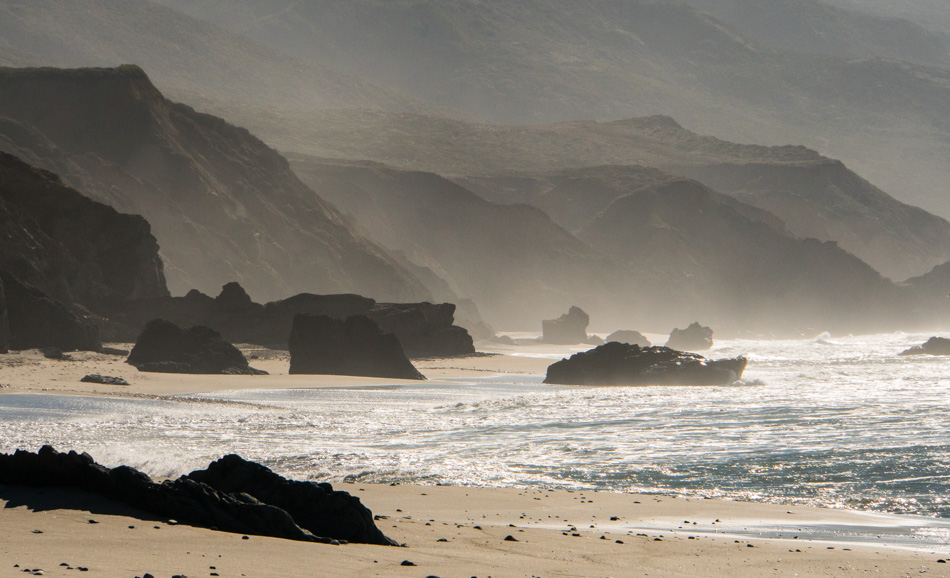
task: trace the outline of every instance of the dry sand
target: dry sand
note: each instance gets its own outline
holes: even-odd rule
[[[407,544],[407,548],[354,545],[332,546],[226,533],[168,523],[81,492],[0,487],[0,577],[32,575],[23,571],[41,569],[46,576],[171,576],[392,576],[396,577],[619,576],[687,577],[702,576],[950,576],[950,548],[945,552],[920,552],[878,544],[864,545],[794,539],[751,539],[729,534],[730,529],[764,525],[797,525],[803,528],[820,524],[858,525],[875,522],[870,516],[848,511],[599,492],[339,484],[338,488],[356,494],[376,515],[387,516],[376,522],[387,535]],[[394,381],[325,376],[288,376],[286,354],[249,350],[252,365],[272,372],[270,377],[144,374],[123,363],[124,358],[93,353],[72,353],[73,361],[52,361],[34,351],[0,355],[0,392],[29,392],[55,394],[164,396],[213,390],[251,388],[332,387]],[[507,355],[419,361],[416,366],[432,380],[471,376],[541,374],[552,359]],[[79,383],[79,379],[90,372],[127,378],[130,387]],[[527,351],[531,355],[552,355],[541,346]],[[416,566],[401,566],[406,559]]]

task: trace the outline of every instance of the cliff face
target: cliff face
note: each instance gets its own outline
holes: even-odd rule
[[[157,244],[146,221],[139,216],[122,214],[104,204],[93,201],[61,183],[56,175],[33,167],[8,154],[0,154],[0,267],[63,304],[79,304],[103,314],[115,303],[129,300],[161,297],[168,294]]]
[[[236,278],[255,296],[270,299],[301,292],[355,292],[396,301],[427,299],[428,295],[420,283],[377,246],[356,234],[339,213],[296,178],[285,159],[247,132],[220,119],[165,100],[139,67],[123,66],[116,69],[0,69],[0,141],[0,150],[11,151],[45,168],[60,171],[66,182],[119,210],[143,215],[151,224],[159,243],[171,292],[182,293],[191,288],[208,291]]]

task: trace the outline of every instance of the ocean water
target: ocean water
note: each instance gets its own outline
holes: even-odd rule
[[[542,385],[543,376],[496,375],[450,382],[335,389],[228,391],[164,400],[122,399],[0,394],[0,451],[35,449],[48,442],[59,449],[86,451],[105,465],[129,464],[155,476],[178,476],[228,453],[238,453],[296,479],[499,486],[536,486],[646,492],[826,506],[950,520],[950,357],[898,357],[900,350],[925,341],[928,335],[886,335],[780,341],[719,341],[709,357],[747,356],[750,361],[742,382],[724,387],[567,387]],[[950,544],[945,528],[931,542]]]

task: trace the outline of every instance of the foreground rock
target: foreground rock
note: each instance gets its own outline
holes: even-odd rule
[[[334,491],[330,485],[286,480],[264,467],[234,455],[227,456],[211,464],[208,469],[156,484],[145,474],[124,465],[110,469],[96,463],[89,454],[61,453],[49,446],[43,446],[37,454],[19,450],[11,454],[0,454],[0,484],[40,487],[71,487],[98,494],[112,500],[131,505],[146,512],[192,525],[230,532],[316,542],[344,541],[383,545],[397,545],[375,526],[372,514],[357,498],[341,491]]]
[[[210,328],[198,326],[183,330],[173,323],[160,319],[155,319],[147,324],[129,355],[127,362],[142,371],[168,373],[217,374],[233,374],[258,375],[267,373],[250,367],[246,358],[237,348],[221,338],[220,334]]]
[[[629,330],[619,330],[607,336],[606,342],[614,342],[625,343],[631,345],[637,345],[641,347],[649,347],[653,344],[644,335],[637,331]]]
[[[290,354],[290,374],[325,374],[424,380],[424,376],[415,368],[406,356],[397,337],[390,333],[384,333],[374,321],[364,316],[352,316],[342,321],[326,316],[297,314],[294,319],[288,346]]]
[[[588,338],[586,330],[590,320],[588,314],[578,307],[572,306],[567,313],[556,319],[542,321],[542,336],[541,341],[545,343],[569,345],[587,342]]]
[[[719,360],[709,360],[699,355],[658,346],[642,348],[636,345],[612,342],[586,352],[578,353],[549,366],[544,383],[571,385],[724,385],[739,380],[748,361],[743,357]]]
[[[938,337],[931,337],[928,341],[921,345],[915,346],[900,353],[901,356],[922,355],[926,355],[945,356],[950,355],[950,339]]]
[[[97,326],[87,320],[80,317],[60,303],[52,299],[38,288],[23,282],[8,271],[0,269],[0,279],[3,285],[4,304],[0,307],[0,327],[3,323],[2,317],[5,313],[8,330],[8,348],[14,350],[55,347],[64,350],[80,350],[97,351],[101,346]],[[0,334],[4,333],[1,326]]]
[[[674,328],[667,342],[666,347],[677,350],[694,351],[703,351],[711,349],[713,345],[713,331],[710,327],[701,326],[698,322],[694,322],[685,329]]]

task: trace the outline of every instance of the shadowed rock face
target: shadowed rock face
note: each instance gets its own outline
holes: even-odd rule
[[[5,236],[0,248],[0,266],[54,299],[68,305],[78,303],[101,314],[119,301],[160,297],[168,295],[158,246],[147,222],[137,215],[121,214],[109,206],[92,200],[62,183],[57,175],[34,167],[11,155],[0,153],[0,221]]]
[[[578,307],[572,306],[567,313],[556,319],[542,321],[542,342],[556,344],[573,344],[584,343],[588,340],[586,329],[589,323],[589,315]]]
[[[7,353],[10,345],[10,331],[8,313],[6,303],[3,280],[0,277],[0,353]]]
[[[590,351],[579,353],[549,366],[544,383],[571,385],[724,385],[740,379],[746,365],[746,359],[741,357],[721,360],[709,360],[699,355],[657,346],[647,348],[615,342],[611,342]]]
[[[9,334],[8,348],[15,350],[52,347],[64,350],[98,350],[101,346],[97,325],[80,317],[35,287],[22,282],[7,271],[0,269],[0,281],[2,281],[5,307],[0,307],[0,340],[2,340],[4,313],[8,324]]]
[[[181,293],[193,287],[207,291],[230,279],[239,279],[252,293],[269,298],[307,290],[326,292],[352,291],[394,300],[427,299],[426,289],[384,251],[355,232],[342,216],[296,177],[283,157],[242,128],[165,99],[139,67],[124,66],[114,69],[0,69],[0,135],[0,150],[12,151],[38,165],[59,172],[67,183],[121,211],[139,214],[146,218],[161,246],[170,288]]]
[[[693,322],[685,329],[674,328],[671,332],[665,347],[679,350],[698,351],[703,351],[711,349],[713,345],[713,332],[711,328],[702,326],[697,322]]]
[[[128,303],[106,328],[108,338],[115,341],[132,340],[148,321],[155,318],[162,318],[182,326],[202,325],[219,331],[225,339],[235,343],[250,343],[278,349],[286,349],[295,314],[325,315],[337,319],[343,319],[355,315],[364,315],[376,321],[383,330],[397,335],[406,354],[413,357],[464,355],[475,351],[471,338],[465,329],[453,325],[455,306],[451,304],[414,303],[400,304],[377,303],[372,299],[353,294],[327,295],[299,294],[286,299],[265,304],[254,303],[239,284],[233,282],[225,285],[218,297],[213,298],[193,290],[183,297],[172,297]]]
[[[938,337],[931,337],[928,341],[921,345],[915,346],[900,353],[901,356],[920,355],[925,355],[946,356],[950,355],[950,339]]]
[[[20,485],[32,487],[72,487],[101,495],[109,499],[131,505],[146,512],[196,526],[214,528],[222,531],[315,542],[348,541],[384,545],[397,545],[375,526],[371,512],[360,503],[359,499],[341,491],[334,491],[330,485],[286,480],[263,466],[229,455],[211,464],[208,469],[159,484],[135,469],[125,466],[110,469],[95,463],[91,456],[74,452],[61,453],[49,446],[43,446],[37,454],[20,450],[12,454],[0,454],[0,484]]]
[[[329,317],[298,314],[294,318],[289,344],[291,374],[326,374],[425,380],[424,376],[418,372],[405,355],[396,335],[382,332],[374,321],[364,316],[352,316],[343,321]]]
[[[201,326],[196,326],[183,330],[174,324],[161,319],[155,319],[147,324],[129,355],[127,362],[142,371],[168,373],[223,374],[264,374],[265,372],[251,368],[243,354],[235,347],[222,339],[220,334],[212,329]]]

